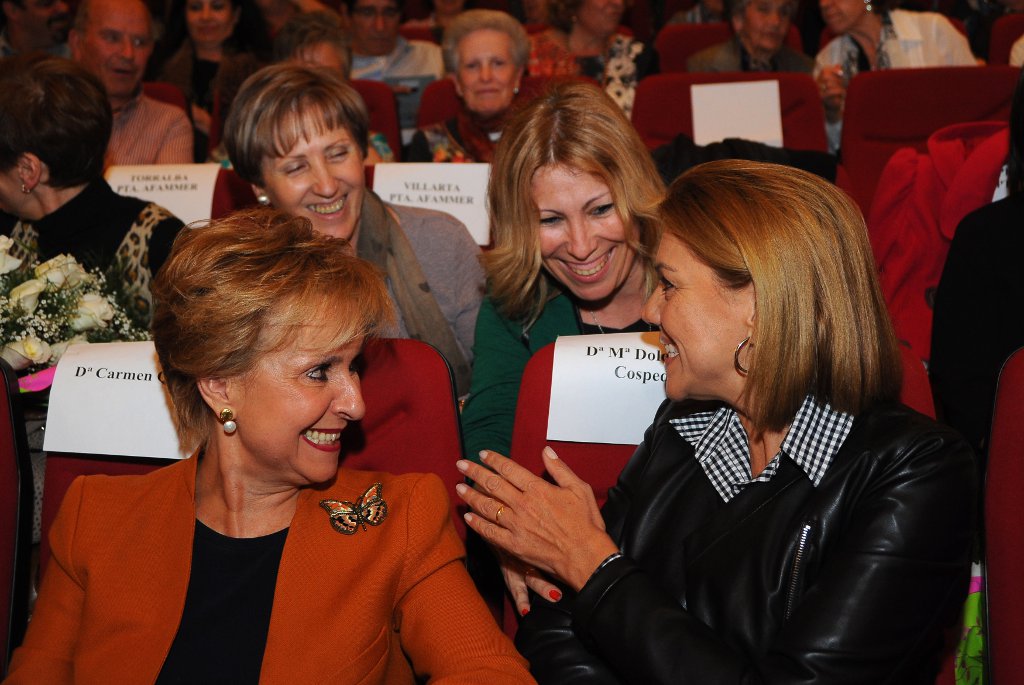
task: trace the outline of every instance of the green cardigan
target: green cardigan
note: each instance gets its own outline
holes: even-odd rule
[[[479,450],[486,449],[496,451],[504,455],[509,453],[515,411],[522,374],[529,359],[535,352],[561,335],[579,335],[581,332],[571,299],[562,293],[547,303],[537,321],[526,331],[521,323],[502,317],[489,295],[483,300],[476,323],[472,380],[470,394],[461,413],[461,418],[467,459],[479,462]]]

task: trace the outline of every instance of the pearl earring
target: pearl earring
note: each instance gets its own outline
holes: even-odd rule
[[[223,430],[225,434],[230,435],[234,433],[237,429],[237,424],[234,419],[234,413],[232,409],[225,407],[219,414],[219,420],[221,421]]]
[[[270,206],[270,201],[269,197],[265,194],[260,193],[256,198],[258,203],[262,206]]]

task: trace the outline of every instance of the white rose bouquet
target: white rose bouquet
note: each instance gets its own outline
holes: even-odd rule
[[[124,293],[117,292],[100,271],[87,271],[70,255],[60,255],[40,264],[25,264],[8,253],[14,244],[9,237],[0,236],[0,356],[16,370],[30,372],[54,365],[71,343],[147,340],[148,333],[133,322],[119,303],[125,300]]]

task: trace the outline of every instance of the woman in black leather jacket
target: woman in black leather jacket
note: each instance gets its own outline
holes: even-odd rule
[[[466,520],[478,533],[563,584],[566,593],[558,603],[535,597],[516,639],[539,683],[932,683],[937,672],[944,628],[952,623],[966,591],[975,489],[971,449],[954,433],[896,403],[902,374],[897,344],[879,290],[863,220],[849,200],[831,185],[798,170],[745,161],[720,161],[696,167],[675,182],[660,210],[664,232],[656,260],[662,282],[645,306],[645,319],[660,326],[666,350],[666,401],[600,513],[588,488],[548,448],[544,451],[551,484],[495,453],[485,453],[486,468],[463,461],[458,467],[478,485],[459,489],[474,511]]]

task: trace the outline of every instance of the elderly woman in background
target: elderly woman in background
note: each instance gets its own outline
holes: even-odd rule
[[[508,453],[521,375],[532,354],[561,335],[652,330],[641,318],[642,304],[656,283],[650,260],[656,240],[655,208],[665,190],[654,166],[634,128],[613,101],[591,84],[575,82],[559,84],[517,113],[505,129],[494,161],[489,189],[494,248],[483,257],[490,289],[478,317],[472,387],[461,416],[468,458],[475,458],[484,449]],[[525,592],[516,599],[526,608]]]
[[[397,335],[424,340],[438,349],[451,365],[460,396],[468,390],[474,329],[483,290],[483,273],[478,261],[479,249],[463,224],[446,214],[437,211],[386,204],[365,185],[364,166],[367,150],[368,115],[362,99],[339,75],[326,70],[292,64],[280,64],[265,68],[248,79],[240,91],[226,126],[225,144],[236,172],[253,186],[260,202],[309,219],[317,231],[349,240],[358,255],[380,267],[386,275],[390,293],[397,307]]]
[[[225,115],[240,84],[270,58],[270,39],[261,15],[253,0],[173,0],[167,12],[167,26],[160,50],[167,59],[156,59],[162,63],[156,80],[173,83],[183,90],[190,105],[190,115],[194,128],[195,161],[201,162],[207,159],[212,120],[215,111]]]
[[[329,69],[340,75],[347,81],[351,65],[351,43],[342,18],[334,12],[317,11],[300,14],[289,20],[274,39],[274,62],[290,62]],[[367,133],[369,143],[365,163],[369,165],[381,162],[394,162],[394,154],[383,133],[371,130]]]
[[[365,413],[356,362],[364,341],[384,330],[392,310],[385,286],[373,266],[352,256],[344,241],[315,233],[306,219],[270,210],[253,210],[183,233],[158,281],[154,339],[182,443],[200,446],[194,456],[141,477],[80,477],[68,491],[52,530],[53,554],[25,642],[13,659],[9,683],[107,682],[206,683],[354,682],[365,683],[529,683],[524,663],[498,629],[462,564],[463,549],[453,526],[443,485],[435,475],[368,473],[338,468],[343,429]]]
[[[797,0],[734,0],[728,7],[734,35],[731,40],[708,48],[691,56],[687,62],[687,71],[692,72],[728,72],[751,71],[790,72],[811,73],[814,63],[810,57],[785,45],[792,17],[797,7]]]
[[[850,80],[859,72],[879,69],[977,65],[966,38],[941,14],[930,12],[913,12],[894,9],[891,0],[874,3],[861,0],[819,0],[821,13],[828,28],[837,36],[820,50],[816,58],[814,73],[825,106],[827,132],[831,149],[835,152],[839,147],[845,94]]]
[[[469,10],[455,19],[446,30],[442,47],[446,68],[453,80],[463,105],[454,119],[418,130],[412,140],[407,162],[492,162],[496,144],[518,91],[530,49],[529,40],[521,24],[505,12],[490,10]]]
[[[645,320],[662,328],[668,398],[599,513],[590,489],[547,447],[544,462],[554,481],[550,484],[494,452],[484,454],[485,467],[463,460],[458,466],[486,495],[461,485],[458,490],[475,511],[466,519],[483,537],[564,584],[566,598],[557,603],[536,599],[516,638],[539,682],[640,683],[715,682],[934,683],[946,626],[954,621],[967,588],[975,489],[972,451],[956,433],[898,404],[902,360],[878,284],[863,218],[850,200],[833,186],[805,172],[774,165],[730,160],[698,166],[674,182],[660,211],[663,234],[655,260],[662,283],[645,304]]]
[[[582,75],[597,80],[628,117],[632,109],[636,85],[641,78],[657,70],[656,55],[653,50],[639,41],[617,31],[626,7],[625,0],[550,0],[548,6],[550,28],[541,33],[531,36],[531,50],[528,63],[528,73],[532,76],[571,76]]]
[[[11,255],[26,260],[46,260],[61,254],[71,255],[85,267],[102,269],[122,278],[131,316],[148,324],[152,308],[151,281],[167,257],[182,222],[156,204],[116,194],[103,178],[103,162],[112,126],[112,112],[102,84],[84,68],[68,60],[52,56],[30,55],[0,60],[0,93],[18,95],[0,98],[0,209],[21,219],[6,232],[14,240]]]

